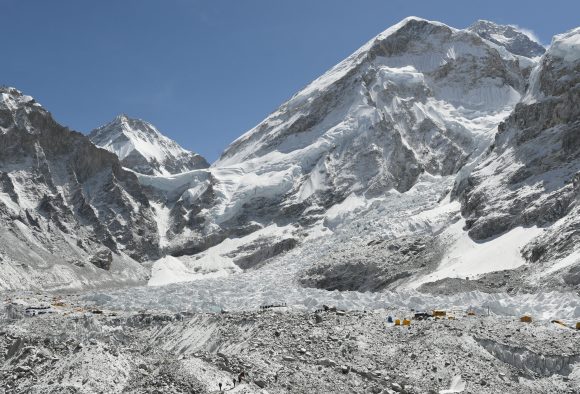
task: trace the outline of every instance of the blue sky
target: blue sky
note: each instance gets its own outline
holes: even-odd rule
[[[93,0],[0,0],[3,32],[0,65],[0,84],[13,86],[33,96],[50,111],[59,122],[84,133],[107,122],[120,113],[150,121],[169,137],[214,161],[229,143],[255,125],[302,87],[347,56],[375,35],[409,15],[440,21],[462,29],[478,19],[488,19],[500,23],[515,24],[533,31],[543,44],[548,44],[553,35],[579,25],[580,1],[551,1],[547,2],[495,0],[476,1],[297,0],[287,1],[265,0]]]

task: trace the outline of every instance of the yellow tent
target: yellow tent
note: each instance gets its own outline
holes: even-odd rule
[[[520,322],[531,323],[532,321],[532,317],[528,315],[523,315],[525,316],[520,317]]]

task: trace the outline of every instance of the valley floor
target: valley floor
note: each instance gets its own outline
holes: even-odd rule
[[[577,393],[580,389],[580,331],[544,319],[522,324],[517,317],[478,313],[468,317],[463,310],[454,311],[454,319],[412,320],[408,328],[387,323],[387,316],[399,318],[412,317],[414,312],[406,308],[343,311],[333,309],[316,311],[286,307],[277,307],[226,313],[160,312],[141,312],[101,309],[84,305],[75,297],[53,298],[36,294],[21,295],[6,301],[0,319],[1,393],[216,393],[220,382],[228,393],[442,393]],[[246,374],[242,383],[233,388],[232,381],[242,370]],[[29,309],[33,305],[49,307],[41,310]]]

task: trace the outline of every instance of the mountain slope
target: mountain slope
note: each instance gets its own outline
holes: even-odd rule
[[[478,157],[492,141],[496,126],[509,114],[524,92],[526,81],[517,57],[469,31],[454,29],[443,24],[415,18],[408,18],[378,36],[337,66],[295,95],[261,123],[232,143],[210,168],[170,177],[138,176],[153,200],[166,207],[166,216],[158,221],[171,223],[160,234],[166,241],[166,251],[176,256],[198,254],[230,237],[239,238],[272,225],[282,228],[291,224],[296,227],[284,237],[292,237],[297,244],[309,229],[327,220],[327,210],[348,199],[369,201],[395,193],[405,193],[424,180],[440,184]],[[218,252],[217,260],[229,262],[234,270],[237,253],[248,251],[226,249]],[[263,243],[252,241],[253,255],[262,255]],[[198,264],[198,260],[184,258],[188,264]]]
[[[151,208],[134,174],[122,168],[116,156],[93,145],[85,136],[62,127],[52,119],[51,115],[30,97],[12,88],[0,88],[0,232],[0,288],[40,287],[55,288],[94,286],[100,283],[141,282],[146,276],[146,272],[134,259],[145,260],[157,257],[157,236]]]
[[[480,142],[489,137],[491,129],[516,103],[525,83],[513,59],[503,59],[501,54],[474,35],[444,25],[415,18],[409,18],[380,35],[290,100],[258,126],[234,142],[213,167],[217,168],[235,165],[254,167],[256,162],[298,163],[303,177],[296,192],[296,199],[300,201],[327,188],[340,195],[339,200],[352,192],[374,195],[393,188],[401,192],[409,189],[420,173],[427,172],[433,175],[448,175],[456,172],[477,149]]]
[[[485,239],[519,226],[530,227],[536,225],[547,228],[544,234],[524,250],[525,257],[537,267],[556,267],[551,272],[561,271],[565,278],[561,285],[579,286],[580,282],[580,224],[579,220],[580,206],[580,28],[555,37],[550,47],[533,73],[527,94],[511,115],[501,124],[489,153],[475,169],[464,184],[462,211],[467,220],[468,233],[475,239]],[[552,266],[555,261],[566,259],[561,265]]]
[[[140,173],[154,175],[163,175],[174,174],[200,168],[205,168],[209,166],[206,160],[198,154],[185,150],[175,142],[163,135],[151,124],[139,119],[133,119],[123,115],[119,115],[111,122],[90,132],[89,137],[94,144],[115,153],[119,158],[124,166]]]

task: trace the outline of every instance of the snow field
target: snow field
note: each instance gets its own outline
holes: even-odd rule
[[[448,228],[444,234],[452,238],[453,240],[437,269],[428,275],[413,282],[407,286],[415,289],[424,283],[431,282],[446,278],[474,279],[483,274],[495,271],[514,269],[526,263],[519,250],[537,236],[542,234],[543,230],[536,227],[526,229],[519,227],[493,239],[482,242],[473,241],[463,229],[466,221],[460,220]]]
[[[236,238],[229,238],[217,245],[195,256],[182,256],[178,257],[166,256],[152,263],[151,277],[148,282],[149,286],[158,286],[180,282],[185,282],[210,278],[223,277],[232,274],[239,275],[242,271],[227,254],[234,251],[239,247],[246,245],[265,236],[282,239],[290,236],[291,226],[279,227],[274,224],[263,229],[254,232],[244,237]]]

